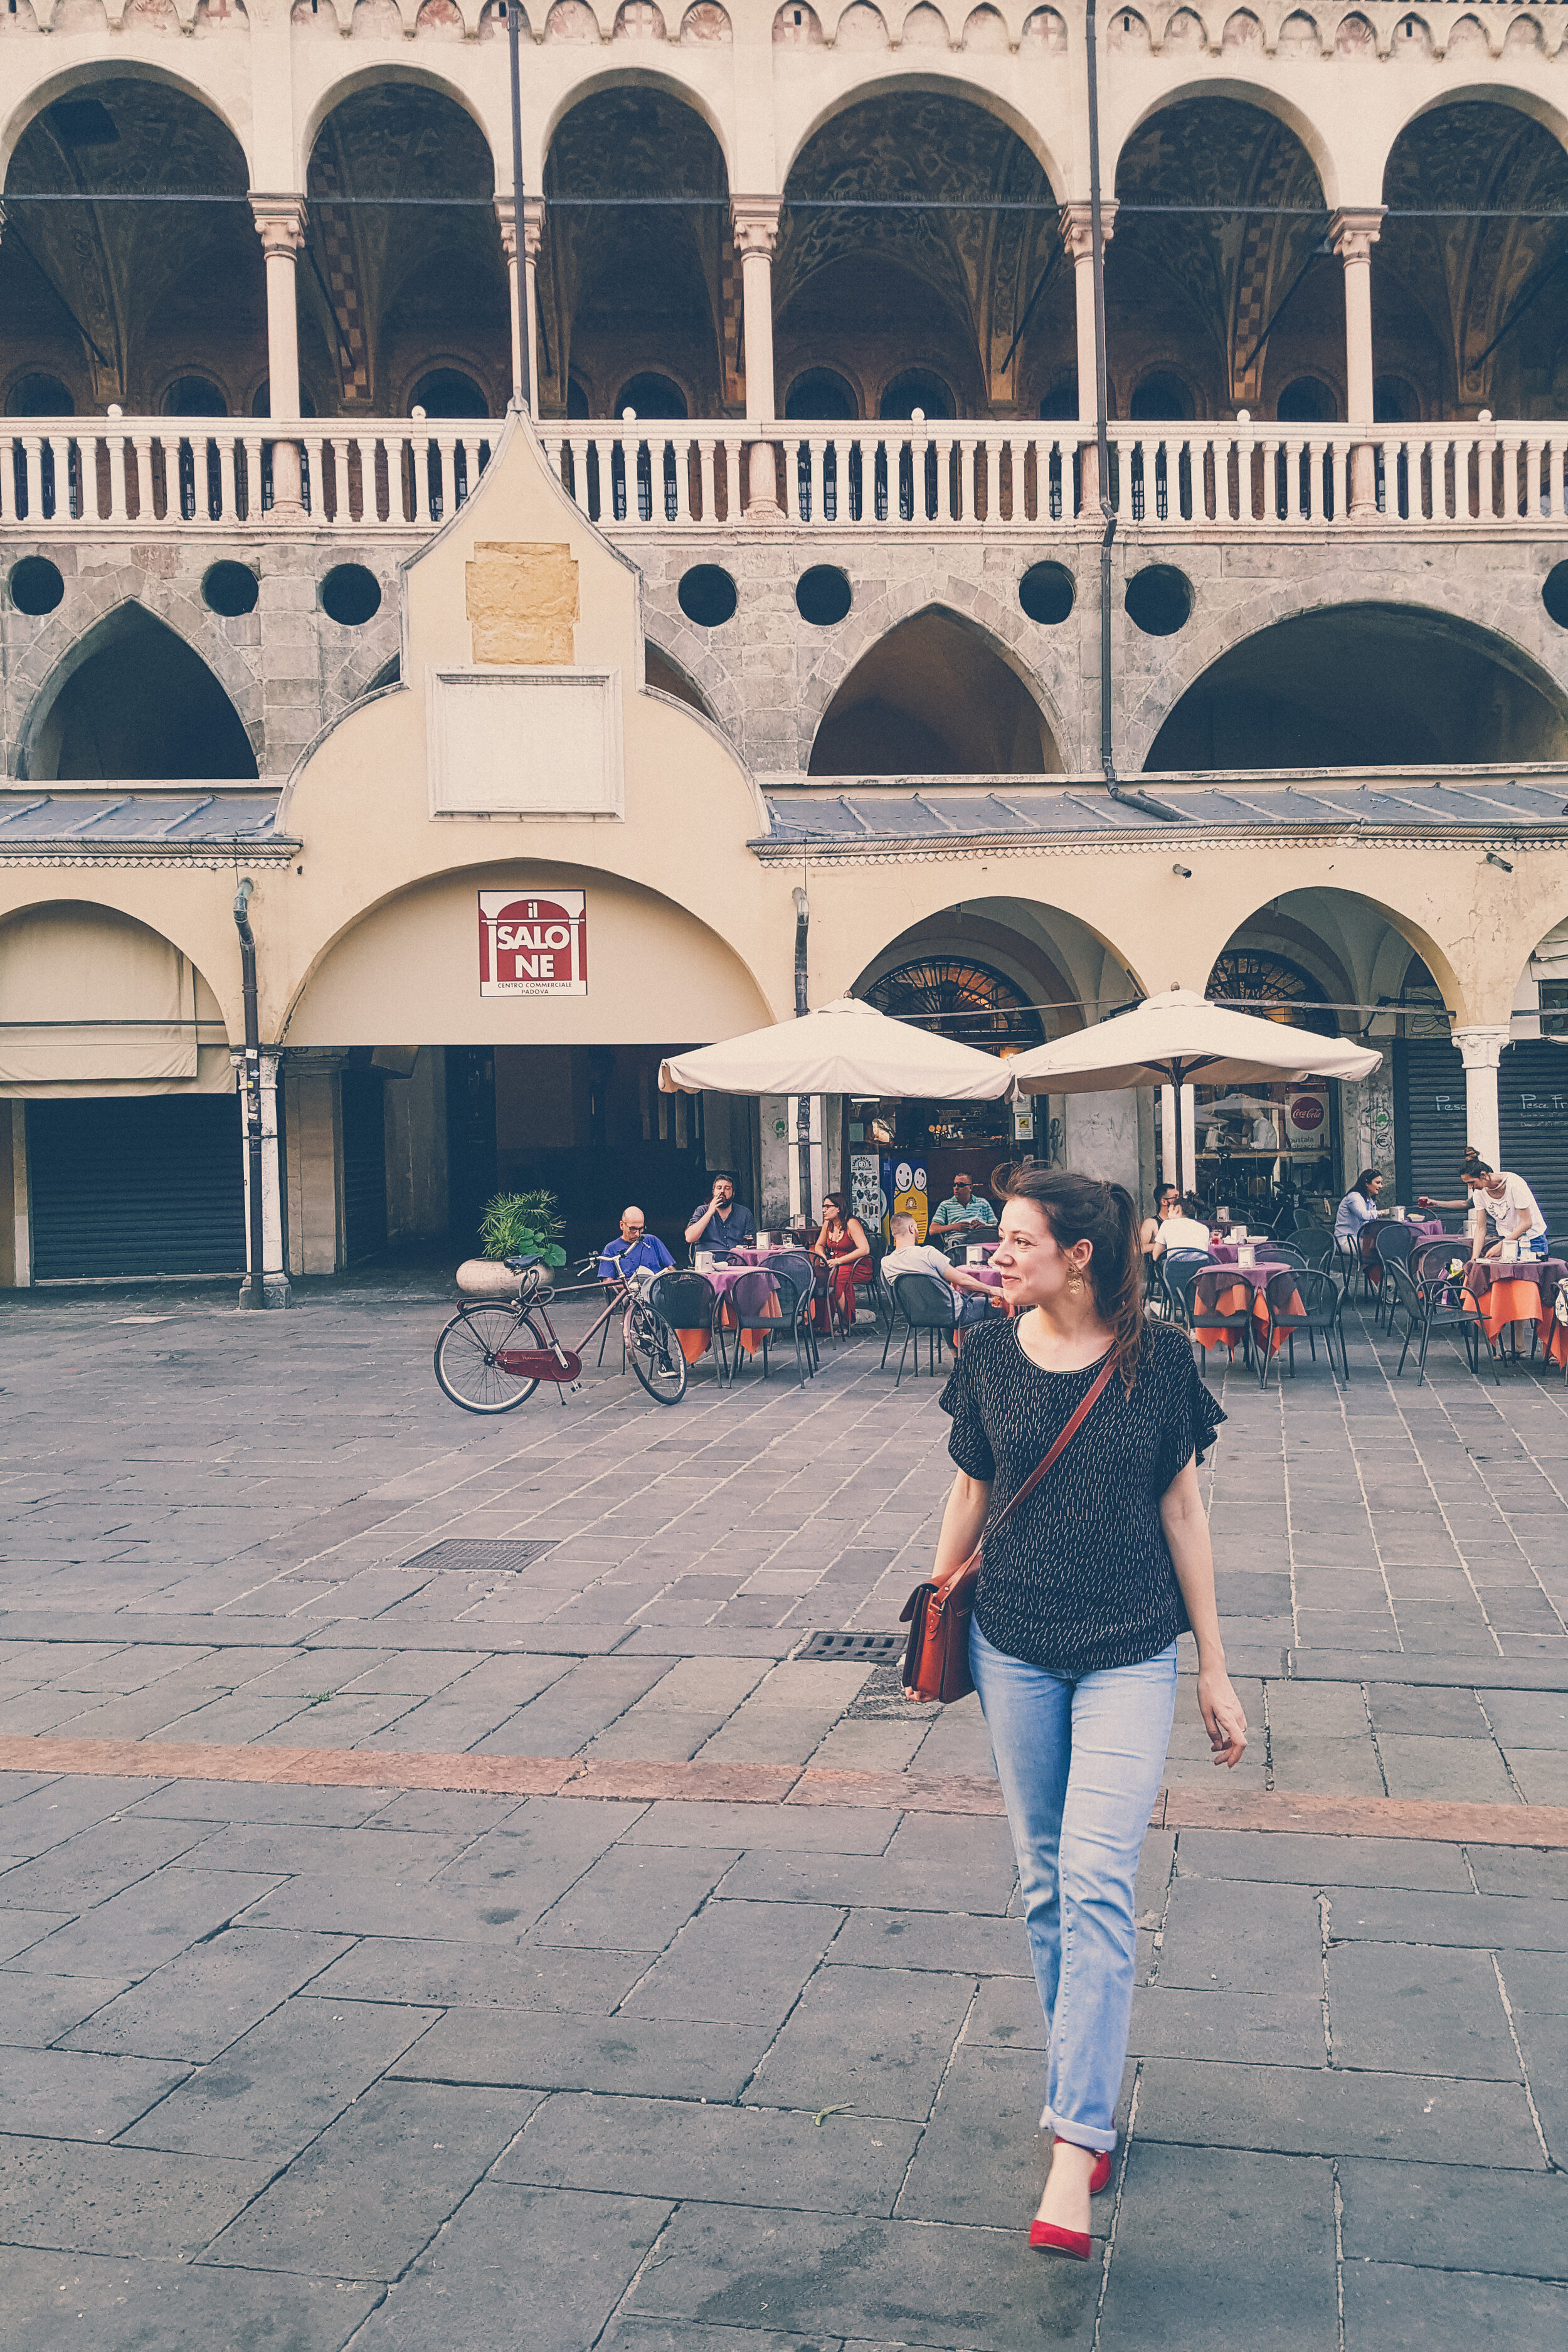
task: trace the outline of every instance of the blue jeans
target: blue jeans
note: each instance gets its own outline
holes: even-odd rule
[[[1040,2126],[1088,2149],[1114,2149],[1116,2105],[1125,2064],[1135,1966],[1134,1885],[1139,1858],[1166,1757],[1176,1692],[1176,1645],[1136,1665],[1074,1676],[1046,1672],[993,1648],[974,1622],[969,1660],[991,1738],[1016,1854],[1025,1914],[1048,2039],[1047,2100]]]

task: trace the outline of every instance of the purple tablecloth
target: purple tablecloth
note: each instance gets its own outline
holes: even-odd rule
[[[726,1297],[739,1280],[757,1269],[752,1265],[742,1263],[699,1270],[721,1299]],[[777,1297],[777,1285],[772,1276],[768,1276],[770,1297]]]
[[[1196,1291],[1203,1304],[1211,1306],[1217,1293],[1239,1281],[1247,1285],[1255,1292],[1261,1290],[1274,1275],[1289,1270],[1286,1263],[1279,1260],[1261,1260],[1250,1268],[1228,1262],[1200,1273]]]

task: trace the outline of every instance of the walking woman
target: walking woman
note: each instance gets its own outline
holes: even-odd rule
[[[1137,1212],[1122,1186],[1029,1166],[1008,1184],[994,1258],[1013,1318],[971,1331],[941,1401],[952,1420],[949,1451],[959,1466],[939,1539],[933,1580],[945,1590],[1088,1398],[1094,1401],[1052,1468],[988,1542],[974,1594],[969,1662],[988,1725],[1015,1845],[1032,1955],[1049,2038],[1044,2128],[1056,2134],[1052,2168],[1029,2243],[1051,2252],[1089,2259],[1090,2196],[1109,2184],[1135,1970],[1134,1875],[1168,1746],[1176,1691],[1176,1636],[1190,1629],[1198,1647],[1197,1701],[1216,1764],[1235,1767],[1247,1748],[1247,1718],[1226,1674],[1197,1465],[1223,1415],[1198,1377],[1186,1333],[1144,1318]]]

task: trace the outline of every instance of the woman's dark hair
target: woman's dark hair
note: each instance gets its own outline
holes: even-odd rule
[[[823,1195],[823,1207],[825,1212],[830,1207],[837,1211],[841,1223],[843,1219],[844,1210],[843,1195],[830,1191]]]
[[[1038,1207],[1058,1246],[1066,1252],[1082,1239],[1092,1244],[1088,1276],[1098,1313],[1113,1332],[1113,1360],[1129,1394],[1137,1378],[1144,1339],[1143,1272],[1136,1203],[1124,1186],[1063,1171],[1026,1165],[1014,1169],[1004,1190],[1005,1200],[1028,1202]]]
[[[1364,1197],[1368,1197],[1368,1187],[1371,1182],[1378,1179],[1381,1171],[1375,1168],[1366,1168],[1358,1173],[1352,1189]]]
[[[1192,1192],[1182,1196],[1181,1204],[1186,1215],[1199,1222],[1205,1221],[1207,1213],[1200,1197]]]
[[[1461,1176],[1475,1177],[1483,1177],[1491,1175],[1495,1172],[1489,1164],[1478,1157],[1468,1156],[1461,1167]]]

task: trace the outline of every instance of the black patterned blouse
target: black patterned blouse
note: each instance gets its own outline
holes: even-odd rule
[[[1114,1377],[1051,1472],[985,1547],[975,1600],[975,1619],[993,1647],[1040,1668],[1077,1675],[1137,1663],[1156,1655],[1190,1627],[1158,1511],[1163,1495],[1195,1452],[1200,1462],[1225,1416],[1200,1379],[1186,1333],[1151,1320],[1138,1378],[1130,1397]],[[1013,1320],[978,1325],[969,1333],[940,1402],[952,1420],[949,1451],[961,1470],[993,1486],[989,1517],[994,1518],[1040,1461],[1091,1385],[1099,1364],[1068,1372],[1043,1371],[1025,1354]]]

